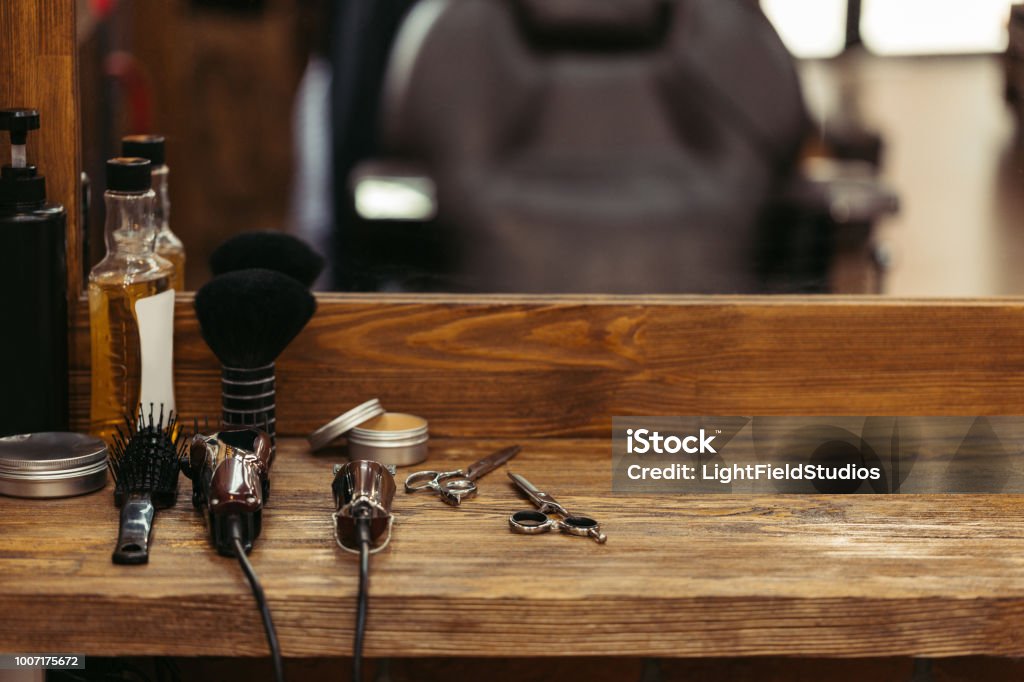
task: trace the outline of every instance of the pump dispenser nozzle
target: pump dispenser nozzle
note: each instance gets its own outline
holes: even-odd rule
[[[38,111],[33,109],[15,109],[0,110],[0,130],[7,130],[10,134],[12,157],[11,167],[16,168],[25,168],[27,164],[26,147],[28,130],[38,130],[40,126]]]
[[[13,108],[0,110],[0,129],[9,132],[11,144],[11,164],[0,169],[0,205],[25,206],[42,205],[45,201],[45,182],[43,177],[37,174],[36,168],[27,164],[26,144],[29,131],[40,129],[40,118],[37,110]]]

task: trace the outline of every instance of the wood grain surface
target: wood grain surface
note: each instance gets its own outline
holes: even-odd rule
[[[278,432],[303,436],[354,405],[376,396],[392,411],[410,412],[428,418],[434,437],[606,437],[613,415],[688,414],[711,415],[971,415],[1024,414],[1024,303],[1017,301],[896,301],[878,298],[580,297],[320,295],[318,313],[278,362]],[[175,345],[177,399],[184,415],[219,415],[219,364],[201,338],[188,295],[178,302]],[[72,372],[72,419],[79,428],[85,428],[88,408],[88,321],[84,304],[75,313]]]
[[[69,302],[76,300],[81,292],[81,244],[79,228],[80,190],[80,141],[78,107],[78,81],[76,68],[75,3],[64,0],[18,0],[13,2],[0,2],[0,108],[34,108],[40,112],[40,130],[29,133],[28,150],[29,163],[37,165],[46,179],[48,201],[61,204],[67,209],[67,253]],[[0,164],[10,163],[9,140],[4,133],[0,142]]]
[[[570,510],[597,516],[609,536],[607,544],[563,535],[519,536],[508,531],[507,514],[529,506],[513,489],[502,469],[482,478],[480,496],[452,509],[427,493],[396,496],[394,537],[389,547],[373,556],[367,656],[709,656],[800,655],[846,657],[897,655],[1022,655],[1024,643],[1024,506],[1013,496],[760,497],[611,495],[609,446],[604,440],[532,440],[509,466],[555,496]],[[176,508],[159,512],[148,566],[124,567],[110,563],[119,518],[109,489],[86,497],[52,501],[0,498],[0,651],[71,650],[88,654],[263,655],[267,650],[256,611],[238,565],[210,550],[203,525],[189,503],[189,484],[183,477]],[[270,601],[284,651],[289,656],[335,656],[350,653],[357,581],[355,556],[339,550],[332,535],[331,466],[340,455],[309,455],[302,441],[282,442],[263,530],[251,557]],[[461,467],[510,441],[433,441],[431,467]]]

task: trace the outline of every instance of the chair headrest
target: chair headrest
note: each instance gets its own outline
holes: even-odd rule
[[[557,48],[565,47],[638,46],[655,42],[665,30],[668,5],[667,0],[513,0],[525,29],[531,38],[546,46]]]

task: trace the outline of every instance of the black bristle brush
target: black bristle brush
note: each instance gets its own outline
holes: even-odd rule
[[[316,299],[299,281],[281,273],[264,269],[245,269],[217,276],[196,292],[194,305],[203,338],[222,364],[222,419],[225,425],[255,426],[266,431],[273,441],[276,431],[275,360],[304,327],[316,310]]]
[[[225,241],[210,256],[209,263],[211,272],[216,276],[239,270],[257,268],[271,270],[290,276],[309,288],[322,272],[325,264],[324,258],[303,241],[287,233],[270,231],[258,231],[241,233]]]
[[[126,431],[117,428],[107,464],[115,482],[114,502],[121,509],[119,537],[111,560],[117,564],[143,564],[149,561],[149,538],[157,510],[173,506],[176,500],[180,462],[184,452],[184,441],[179,439],[177,420],[173,413],[169,414],[166,421],[162,405],[158,416],[154,416],[154,407],[150,404],[147,416],[140,407],[134,419],[125,418]]]

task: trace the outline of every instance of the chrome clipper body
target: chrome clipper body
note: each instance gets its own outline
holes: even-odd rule
[[[199,434],[193,437],[183,468],[193,485],[192,503],[195,507],[202,510],[210,532],[211,540],[219,553],[226,556],[235,556],[233,541],[235,534],[240,533],[244,550],[248,552],[261,531],[262,510],[270,491],[269,472],[274,458],[271,438],[261,430],[243,427],[230,427],[209,435]]]
[[[395,468],[370,460],[355,460],[348,463],[335,466],[332,487],[336,510],[332,515],[335,526],[335,534],[338,544],[347,551],[358,552],[360,533],[366,533],[359,527],[368,528],[370,551],[375,552],[384,548],[390,540],[393,520],[391,508],[396,489],[394,477]]]

